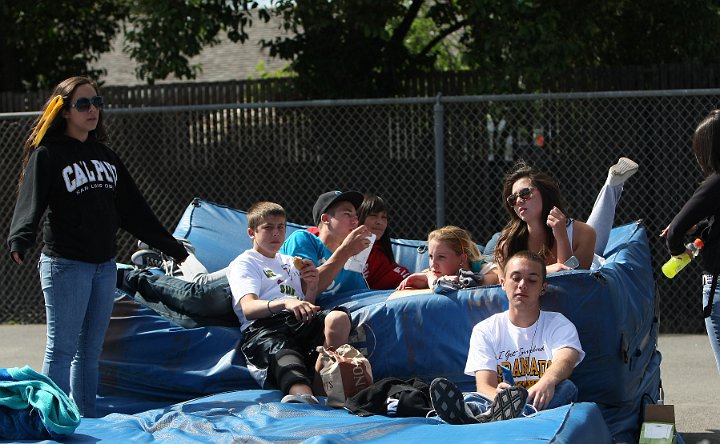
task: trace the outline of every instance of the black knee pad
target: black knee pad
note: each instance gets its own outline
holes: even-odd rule
[[[311,386],[311,381],[308,375],[308,370],[306,365],[304,356],[295,350],[289,349],[282,349],[270,359],[270,371],[275,378],[277,385],[283,393],[288,393],[291,386],[299,383]]]

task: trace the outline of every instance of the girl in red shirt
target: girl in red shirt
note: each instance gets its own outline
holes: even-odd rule
[[[363,202],[358,209],[358,215],[359,223],[368,227],[376,236],[376,240],[371,251],[364,274],[369,288],[378,290],[383,289],[395,289],[410,273],[408,269],[396,263],[393,254],[388,223],[388,205],[383,198],[374,194],[365,194]]]

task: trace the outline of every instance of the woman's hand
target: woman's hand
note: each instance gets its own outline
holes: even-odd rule
[[[546,223],[553,231],[553,232],[557,238],[557,231],[561,229],[566,231],[567,217],[556,207],[553,207],[550,211]]]
[[[554,246],[556,262],[562,264],[574,254],[582,261],[581,257],[574,251],[579,246],[572,242],[572,249],[571,246],[571,242],[568,236],[567,224],[568,220],[564,213],[556,207],[553,207],[549,212],[546,224],[551,228],[553,236],[555,239],[555,246]],[[573,238],[578,238],[574,233]],[[592,241],[594,245],[594,237]]]
[[[419,289],[425,288],[429,288],[428,278],[425,273],[414,273],[402,280],[396,289],[398,290],[402,290],[414,288]]]
[[[23,259],[24,254],[18,251],[12,251],[11,253],[11,257],[14,262],[19,265],[23,265],[24,262]]]
[[[546,268],[547,273],[560,272],[558,271],[572,270],[572,268],[562,263],[553,263],[555,264],[548,265]]]

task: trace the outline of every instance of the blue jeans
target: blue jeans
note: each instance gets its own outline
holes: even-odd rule
[[[237,321],[232,306],[232,298],[228,280],[226,276],[211,281],[205,284],[183,280],[172,276],[155,274],[147,270],[133,270],[127,274],[125,283],[129,290],[137,291],[149,302],[160,302],[171,309],[184,314],[193,314],[206,317],[219,317],[230,314]]]
[[[549,409],[569,404],[577,400],[578,389],[572,381],[566,379],[556,386],[554,395],[551,401],[545,409]],[[490,408],[492,401],[483,395],[474,392],[464,394],[464,400],[475,416],[485,412]],[[535,409],[529,405],[526,405],[523,412],[525,416],[529,416],[535,413]]]
[[[623,189],[623,185],[611,186],[605,183],[598,194],[587,222],[596,232],[595,254],[599,256],[604,256],[604,252],[609,239],[610,232],[613,226],[616,208],[622,194]]]
[[[162,274],[156,274],[148,270],[133,270],[127,274],[120,288],[134,295],[136,300],[164,317],[185,328],[193,328],[201,326],[222,326],[239,327],[239,320],[233,310],[231,294],[227,277],[223,277],[206,284],[186,281],[178,278]]]
[[[110,319],[114,301],[114,293],[117,273],[114,259],[98,264],[84,262],[57,257],[52,257],[42,254],[38,265],[46,309],[47,325],[47,342],[43,364],[42,373],[52,379],[62,390],[71,395],[84,417],[95,417],[95,403],[99,374],[99,360],[105,335]]]
[[[716,288],[712,308],[710,316],[705,319],[706,328],[712,350],[713,350],[719,373],[720,371],[720,278]],[[709,299],[712,276],[710,275],[703,275],[703,309],[707,304]]]

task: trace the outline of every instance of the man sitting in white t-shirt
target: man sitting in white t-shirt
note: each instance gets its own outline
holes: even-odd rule
[[[246,358],[248,370],[263,388],[278,388],[286,395],[281,402],[299,402],[319,404],[312,391],[313,351],[320,345],[335,348],[348,342],[351,323],[348,311],[341,307],[323,309],[315,304],[318,289],[319,273],[312,261],[278,253],[285,238],[286,228],[286,217],[284,209],[280,205],[270,202],[258,202],[248,209],[248,235],[253,239],[253,247],[239,255],[228,267],[227,276],[232,294],[233,308],[240,322],[243,333],[241,349]]]
[[[515,418],[523,412],[526,402],[537,410],[552,408],[575,401],[577,397],[577,388],[568,378],[584,356],[575,326],[563,314],[540,310],[540,299],[546,288],[546,269],[543,259],[535,253],[523,251],[515,254],[507,262],[500,282],[508,297],[509,309],[483,320],[473,328],[465,372],[475,377],[477,393],[463,395],[454,384],[444,378],[435,379],[431,385],[431,399],[439,417],[451,424],[466,424]]]

